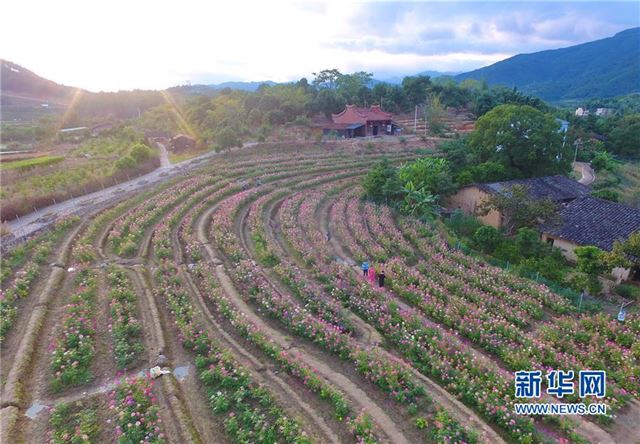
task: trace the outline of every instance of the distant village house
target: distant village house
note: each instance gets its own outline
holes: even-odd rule
[[[356,107],[355,105],[346,105],[346,108],[341,112],[336,114],[332,114],[331,123],[323,125],[323,134],[326,135],[333,133],[342,138],[364,137],[368,136],[391,135],[397,134],[399,127],[393,120],[393,115],[382,110],[380,105],[373,105],[369,108]]]

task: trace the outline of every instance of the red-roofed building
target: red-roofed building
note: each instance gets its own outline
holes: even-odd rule
[[[397,124],[393,122],[393,115],[382,110],[380,105],[373,105],[369,108],[356,107],[355,105],[346,105],[346,108],[341,112],[336,114],[332,114],[332,123],[325,126],[323,129],[324,134],[335,132],[338,136],[347,138],[384,135],[395,135],[399,128]]]

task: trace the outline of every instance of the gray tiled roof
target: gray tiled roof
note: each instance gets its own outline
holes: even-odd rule
[[[518,179],[500,182],[475,184],[476,186],[485,191],[493,194],[500,193],[515,185],[522,185],[526,186],[529,192],[530,196],[536,199],[543,199],[547,198],[553,201],[567,201],[588,195],[591,191],[589,187],[567,177],[560,175],[549,176],[525,179]]]
[[[580,245],[593,245],[605,250],[611,250],[614,241],[627,239],[632,233],[640,230],[640,210],[621,204],[588,196],[573,200],[560,211],[561,223],[557,226],[540,227],[542,231],[556,237],[568,240]]]

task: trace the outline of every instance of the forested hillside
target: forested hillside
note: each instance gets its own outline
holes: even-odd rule
[[[486,67],[456,76],[456,80],[474,79],[483,80],[490,84],[500,84],[510,87],[516,87],[524,92],[549,101],[617,96],[640,91],[640,59],[637,55],[640,51],[640,28],[633,28],[621,32],[612,37],[565,48],[538,52],[530,54],[520,54]]]

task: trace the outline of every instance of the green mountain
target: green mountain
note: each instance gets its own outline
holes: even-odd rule
[[[509,87],[516,87],[521,91],[549,101],[618,96],[640,91],[640,28],[631,28],[608,38],[565,48],[517,55],[486,67],[458,75],[454,78],[459,81],[471,78],[485,81],[489,84],[499,84]]]

